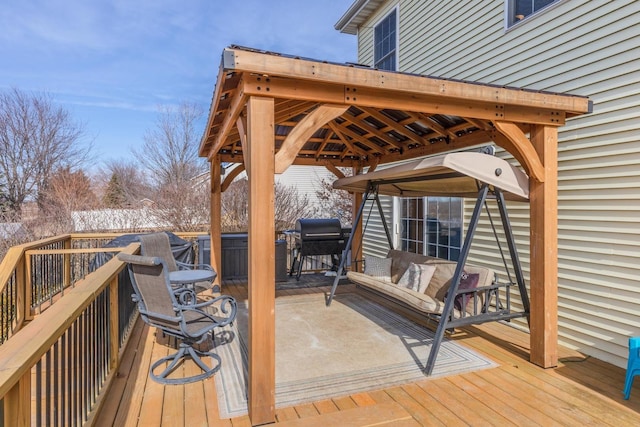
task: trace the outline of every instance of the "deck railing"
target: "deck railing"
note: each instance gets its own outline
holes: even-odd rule
[[[104,245],[124,233],[85,234],[63,235],[11,247],[0,264],[0,400],[0,424],[4,419],[4,425],[81,425],[90,420],[97,401],[119,361],[118,353],[126,341],[128,333],[137,312],[131,299],[132,289],[128,275],[122,263],[108,261],[112,256],[101,256],[99,263],[97,254],[114,254],[126,248],[103,248]],[[192,241],[197,250],[197,238],[202,232],[178,233],[181,238]],[[133,244],[126,251],[138,251],[138,244]]]
[[[124,248],[108,248],[102,247],[123,233],[101,233],[97,234],[67,234],[11,247],[0,265],[0,426],[56,426],[92,425],[101,398],[109,386],[119,364],[121,353],[138,312],[131,298],[132,291],[130,281],[124,265],[112,256],[97,261],[97,254],[134,253],[140,251],[137,242]],[[180,237],[194,243],[194,256],[199,254],[197,246],[200,233],[177,233]],[[308,260],[305,269],[325,269],[328,265],[326,260]]]
[[[85,233],[83,234],[66,234],[11,247],[0,264],[0,345],[7,340],[25,324],[51,305],[80,280],[100,266],[95,263],[97,253],[116,253],[122,248],[102,248],[107,243],[124,233]],[[197,236],[204,233],[179,233],[180,237],[196,243]]]
[[[93,423],[96,409],[117,371],[124,346],[137,312],[131,301],[131,286],[129,280],[122,280],[125,265],[114,257],[104,265],[77,282],[70,290],[67,286],[63,301],[52,305],[34,318],[0,347],[0,395],[3,413],[3,426],[73,426]],[[139,253],[139,245],[135,243],[123,248],[122,253]]]

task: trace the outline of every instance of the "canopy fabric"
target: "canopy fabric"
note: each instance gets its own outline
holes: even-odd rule
[[[487,184],[504,192],[505,198],[525,201],[529,199],[529,181],[526,174],[503,159],[487,154],[475,152],[455,152],[405,163],[394,167],[336,180],[333,184],[333,188],[356,192],[366,192],[370,183],[376,185],[379,194],[403,197],[442,196],[451,197],[478,197],[478,182]]]

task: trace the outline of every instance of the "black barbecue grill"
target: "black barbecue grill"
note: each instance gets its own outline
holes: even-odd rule
[[[289,275],[291,276],[297,266],[297,273],[296,277],[298,281],[301,274],[303,261],[308,256],[330,255],[332,258],[332,268],[337,270],[339,259],[345,247],[346,242],[345,233],[338,219],[298,219],[295,225],[293,253],[290,271]]]

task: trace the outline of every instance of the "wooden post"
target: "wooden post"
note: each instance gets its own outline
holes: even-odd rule
[[[27,371],[4,397],[4,426],[26,427],[31,425],[31,372]]]
[[[247,130],[250,165],[249,180],[248,283],[249,304],[248,375],[248,406],[249,416],[253,426],[275,422],[275,266],[274,171],[275,160],[274,115],[274,102],[273,98],[250,97],[247,104]]]
[[[216,282],[220,285],[222,284],[221,277],[222,277],[221,262],[221,173],[221,164],[220,157],[216,155],[210,163],[210,214],[211,218],[210,223],[210,260],[200,260],[204,263],[209,263],[217,273]]]
[[[109,363],[110,371],[112,371],[118,368],[119,360],[119,312],[118,286],[119,286],[118,274],[111,281],[109,285],[109,335],[110,357]]]
[[[531,267],[530,282],[531,304],[530,329],[530,361],[545,368],[557,366],[558,358],[557,342],[558,256],[558,205],[557,200],[558,194],[557,151],[558,147],[557,128],[548,126],[538,125],[532,126],[530,139],[544,166],[544,183],[530,178],[530,247]]]

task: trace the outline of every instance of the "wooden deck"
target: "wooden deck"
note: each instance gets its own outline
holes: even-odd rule
[[[466,328],[451,337],[494,360],[500,367],[460,375],[424,381],[291,407],[276,409],[277,424],[297,426],[358,425],[408,425],[451,426],[462,425],[573,426],[598,425],[625,426],[640,425],[640,379],[627,402],[622,398],[625,370],[566,349],[560,348],[560,363],[557,368],[544,370],[528,362],[529,336],[502,324],[487,324]],[[151,362],[166,354],[170,349],[155,337],[154,331],[139,321],[132,334],[117,380],[105,398],[106,405],[97,418],[99,426],[250,426],[248,416],[230,419],[219,419],[214,378],[184,386],[162,386],[149,379],[148,370]],[[246,298],[247,289],[245,284],[233,283],[225,286],[224,292],[241,299]],[[328,287],[277,290],[277,296],[314,292],[328,292]],[[339,289],[356,290],[352,285],[343,285]]]

